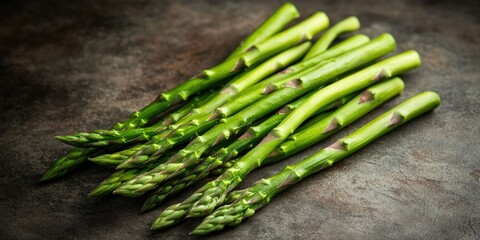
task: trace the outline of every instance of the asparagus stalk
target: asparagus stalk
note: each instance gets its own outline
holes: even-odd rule
[[[404,87],[404,82],[397,77],[387,81],[378,83],[368,88],[332,114],[328,117],[319,119],[313,119],[309,126],[296,132],[289,137],[264,160],[265,164],[272,163],[294,155],[296,153],[309,147],[335,132],[342,129],[393,97],[401,93]],[[318,131],[322,129],[324,131]]]
[[[341,99],[341,103],[347,99],[349,103],[332,113],[326,112],[313,117],[300,127],[284,142],[275,150],[262,162],[262,166],[282,160],[293,155],[298,152],[303,150],[322,140],[347,126],[393,97],[401,93],[404,87],[404,82],[397,77],[387,81],[378,83],[370,87],[358,94],[354,96]],[[219,175],[235,164],[239,159],[234,159],[222,165],[221,168],[217,168]]]
[[[114,125],[111,129],[118,130],[122,130],[140,127],[146,124],[155,116],[164,111],[171,106],[185,100],[196,93],[210,88],[220,83],[226,78],[234,74],[243,68],[252,66],[281,51],[304,41],[310,40],[314,35],[328,26],[328,17],[323,13],[316,13],[309,18],[298,24],[267,39],[252,46],[252,50],[227,60],[215,67],[203,71],[198,76],[184,82],[174,88],[163,93],[154,101],[142,109],[133,113],[129,118]],[[60,177],[83,163],[90,157],[99,155],[103,150],[92,148],[86,148],[84,149],[74,148],[63,157],[59,159],[51,166],[39,181],[45,181]]]
[[[362,89],[376,82],[409,70],[416,67],[420,64],[420,59],[417,53],[413,51],[409,51],[402,54],[389,58],[353,74],[318,91],[294,110],[275,128],[262,140],[258,146],[249,152],[224,173],[198,190],[183,202],[172,206],[162,212],[152,226],[153,229],[160,229],[174,224],[186,216],[189,217],[198,217],[208,215],[217,206],[222,204],[227,194],[240,183],[247,174],[264,163],[265,158],[276,148],[306,119],[315,111],[332,101],[338,99],[339,96],[349,94]]]
[[[202,235],[221,230],[226,226],[238,225],[244,219],[252,216],[257,211],[264,206],[269,203],[272,198],[286,188],[317,172],[330,166],[357,151],[376,139],[403,124],[437,107],[440,103],[440,98],[435,92],[424,92],[406,101],[370,122],[361,128],[311,156],[291,166],[287,166],[283,170],[267,179],[262,179],[250,187],[236,192],[237,199],[233,203],[221,207],[203,220],[203,221],[191,234]]]
[[[295,133],[296,133],[311,126],[325,118],[334,112],[331,109],[330,111],[322,112],[318,114],[310,119],[295,131]],[[235,159],[229,159],[220,166],[210,171],[210,175],[214,176],[218,176],[222,174],[228,169],[232,167],[239,159],[237,158],[233,158]],[[344,105],[346,101],[350,100],[352,98],[351,95],[349,95],[339,100],[332,103],[333,106],[338,107]],[[270,157],[265,160],[265,162],[262,166],[267,164],[268,163],[277,161],[278,160],[272,161],[268,161]],[[264,136],[260,137],[263,138]]]
[[[308,50],[311,45],[310,41],[291,48],[275,56],[256,67],[241,74],[228,84],[212,99],[206,103],[194,109],[186,119],[182,120],[182,123],[186,123],[200,116],[208,113],[209,114],[218,107],[249,87],[253,85],[272,74],[280,70],[301,58]]]
[[[273,84],[281,85],[285,83],[315,70],[319,66],[323,65],[327,61],[361,46],[367,43],[370,39],[364,35],[356,35],[336,45],[327,51],[312,58],[293,65],[274,75],[251,87],[231,101],[218,108],[217,112],[223,117],[231,116],[243,109],[244,107],[252,104],[261,99],[266,94],[270,93],[275,90],[272,88]]]
[[[335,39],[339,35],[343,33],[355,31],[360,28],[360,23],[357,17],[351,16],[336,24],[325,32],[309,51],[303,59],[309,59],[325,51]]]
[[[372,61],[394,50],[395,42],[392,36],[388,34],[384,34],[361,47],[339,56],[335,61],[331,61],[315,71],[293,80],[282,86],[276,91],[235,115],[225,119],[219,124],[191,142],[183,149],[170,158],[165,164],[160,165],[151,171],[141,175],[130,181],[125,183],[115,190],[114,193],[131,195],[136,194],[140,195],[149,190],[154,188],[159,184],[177,175],[180,170],[198,163],[203,153],[209,148],[229,138],[230,135],[235,134],[243,127],[264,116],[292,100],[316,88],[334,80],[335,77],[364,64]],[[334,101],[343,96],[339,94],[329,100]],[[381,79],[383,75],[377,77]]]
[[[297,73],[314,64],[339,55],[363,44],[369,41],[368,37],[364,35],[356,35],[338,44],[324,54],[290,67],[269,79],[265,80],[246,90],[247,94],[236,101],[232,104],[227,103],[226,106],[220,108],[219,110],[222,114],[223,117],[227,117],[239,111],[246,106],[251,104],[255,101],[262,97],[262,93],[269,84],[282,80],[285,80],[279,84],[285,83],[288,76],[297,77],[298,75],[291,76],[293,73]],[[94,159],[97,160],[119,164],[118,161],[124,161],[129,158],[131,159],[118,167],[121,169],[127,168],[148,163],[148,159],[144,157],[137,158],[129,157],[131,156],[142,148],[146,148],[146,144],[141,147],[134,147],[134,151],[122,151],[121,153],[110,155],[103,155]],[[200,114],[207,113],[217,106],[219,104],[205,104],[200,108],[194,109],[188,117],[183,119],[177,124],[170,126],[171,128],[175,129],[184,124],[195,120],[195,126],[198,126],[200,122],[205,121],[211,117]],[[144,151],[143,154],[160,154],[165,150],[170,148],[173,142],[164,140],[163,137],[157,139],[164,141],[156,142],[152,147]],[[184,135],[182,130],[179,134]],[[137,153],[141,156],[140,152]]]
[[[116,165],[118,169],[143,168],[147,164],[151,162],[156,160],[160,155],[153,156],[149,158],[145,159],[138,159],[138,162],[132,161],[126,161],[139,152],[145,151],[145,149],[149,147],[152,142],[166,141],[165,138],[169,136],[169,140],[185,141],[201,132],[203,132],[212,127],[212,125],[216,123],[216,120],[209,121],[205,120],[204,124],[192,123],[195,127],[187,127],[181,128],[176,131],[178,134],[171,136],[175,131],[168,129],[159,133],[151,138],[150,142],[142,144],[135,145],[129,148],[115,153],[105,154],[90,158],[90,161],[100,165],[110,165],[108,166]]]
[[[326,52],[308,60],[291,66],[279,73],[245,90],[235,97],[234,101],[225,104],[220,108],[219,112],[221,112],[223,117],[227,117],[236,113],[246,106],[253,104],[256,101],[262,98],[263,94],[261,93],[268,89],[269,84],[288,81],[302,75],[299,73],[314,65],[326,60],[333,58],[351,50],[364,44],[370,40],[367,36],[358,34],[334,46]],[[110,165],[112,164],[117,165],[121,163],[130,157],[135,153],[147,145],[141,145],[116,153],[103,155],[90,159],[98,164],[103,163]],[[177,124],[170,126],[171,128],[175,129],[184,124],[191,121],[191,115],[208,112],[209,109],[203,107],[200,109],[194,109],[192,113],[188,117],[183,119]],[[132,162],[128,167],[136,166],[136,162]],[[155,139],[164,139],[162,137]],[[141,167],[142,162],[139,163]]]
[[[352,93],[373,84],[379,74],[390,75],[407,71],[420,65],[420,58],[416,52],[411,51],[386,60],[353,74],[348,77],[330,85],[319,91],[304,102],[290,114],[274,129],[266,136],[258,146],[243,157],[232,167],[214,181],[212,181],[208,190],[204,190],[203,195],[194,203],[189,211],[188,215],[193,217],[204,216],[212,211],[214,207],[221,203],[228,192],[239,184],[244,177],[251,171],[260,166],[267,156],[285,140],[301,123],[312,115],[312,112],[323,106],[339,95]],[[337,126],[342,125],[336,122]],[[386,77],[381,76],[382,79]],[[389,64],[393,65],[385,66]]]
[[[260,42],[277,33],[290,22],[300,16],[298,11],[292,3],[286,3],[279,8],[254,31],[245,39],[241,43],[230,55],[227,59],[231,59],[240,55],[255,44]],[[125,133],[112,130],[99,130],[99,132],[93,133],[79,133],[78,135],[68,136],[58,136],[57,139],[66,143],[81,147],[96,147],[109,145],[103,142],[103,138],[109,138],[118,137],[111,140],[114,141],[123,142],[122,139],[124,135],[129,136],[134,133]],[[178,121],[186,115],[194,107],[192,103],[187,105],[179,111],[170,115],[170,117],[164,120],[162,126],[167,126]],[[151,132],[162,131],[157,128],[152,128],[143,130],[135,131],[136,134],[146,132],[149,137]],[[88,143],[93,140],[95,143]],[[198,108],[201,104],[197,105]]]
[[[316,12],[302,22],[263,41],[254,45],[246,52],[240,55],[239,61],[235,61],[234,69],[241,65],[248,67],[260,62],[274,54],[298,44],[312,39],[319,32],[327,28],[329,24],[329,20],[326,14],[322,12]],[[219,66],[203,71],[203,72],[209,79],[217,75],[217,71],[223,72],[225,67],[230,65],[225,63],[225,66]]]
[[[259,124],[251,127],[241,136],[235,141],[229,145],[218,150],[207,158],[202,162],[176,177],[166,182],[157,188],[146,200],[142,208],[142,212],[148,211],[161,204],[167,198],[176,194],[188,186],[209,176],[210,172],[217,170],[217,167],[221,167],[223,171],[227,163],[231,164],[235,162],[233,158],[255,146],[266,134],[283,120],[289,112],[290,112],[294,109],[309,96],[313,93],[306,95],[283,107],[275,114]],[[341,106],[344,102],[346,98],[343,98],[330,104],[318,112],[323,112]],[[328,113],[326,114],[319,114],[318,117],[326,117]]]
[[[244,39],[238,47],[226,58],[228,60],[236,57],[247,51],[250,47],[258,43],[263,41],[269,37],[277,33],[282,30],[285,26],[293,20],[299,17],[300,15],[298,11],[294,5],[290,3],[286,3],[278,9],[267,19],[251,33],[248,37]]]
[[[200,106],[216,95],[216,91],[210,91],[207,93],[198,95],[186,104],[170,114],[164,119],[149,127],[124,130],[98,130],[91,133],[83,132],[72,135],[60,136],[56,136],[56,139],[68,144],[79,147],[103,147],[111,145],[123,145],[129,143],[147,141],[152,137],[166,130],[169,124],[176,122],[185,116],[196,107]]]
[[[189,119],[195,119],[196,116],[211,112],[214,109],[239,92],[259,81],[265,77],[289,65],[303,56],[312,44],[307,42],[287,50],[268,60],[259,66],[243,74],[241,74],[210,99],[208,96],[192,101],[179,111],[175,112],[175,115],[170,115],[165,123],[174,123],[189,114]],[[148,140],[153,136],[163,131],[165,131],[168,125],[162,124],[163,125],[146,128],[140,128],[122,131],[110,130],[100,130],[93,133],[79,133],[74,135],[64,136],[56,136],[57,139],[71,145],[82,147],[102,147],[114,144],[124,144],[136,141],[144,141]],[[206,98],[210,100],[202,101],[199,105],[200,100],[204,100]],[[195,114],[191,113],[192,109]]]
[[[309,46],[308,42],[297,47],[295,47],[280,54],[246,74],[242,74],[240,78],[236,79],[223,90],[221,94],[212,99],[200,108],[194,109],[192,113],[187,117],[174,126],[169,126],[174,129],[183,124],[192,123],[194,129],[185,129],[178,130],[170,135],[169,139],[162,138],[158,141],[153,141],[133,155],[119,166],[120,169],[127,168],[148,163],[150,157],[154,154],[158,155],[176,145],[189,140],[193,135],[187,136],[185,132],[201,134],[200,127],[203,127],[203,132],[207,129],[205,126],[211,126],[216,123],[210,119],[208,115],[204,114],[211,111],[235,95],[235,94],[276,71],[280,68],[288,65],[303,55]],[[294,34],[303,30],[309,40],[316,32],[328,26],[328,19],[324,13],[318,13],[296,26],[279,34],[281,38],[274,36],[273,42],[286,38],[287,34]],[[313,23],[317,23],[318,26],[313,26]]]

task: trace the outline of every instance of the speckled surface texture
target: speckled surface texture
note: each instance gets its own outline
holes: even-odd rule
[[[149,231],[150,224],[161,209],[142,215],[138,213],[144,199],[128,199],[117,197],[93,199],[86,194],[112,171],[87,165],[65,178],[48,184],[37,184],[37,180],[53,161],[70,148],[54,140],[55,135],[107,127],[155,98],[159,92],[172,87],[206,67],[212,66],[224,57],[263,19],[281,5],[281,1],[55,1],[14,1],[0,3],[0,170],[0,239],[138,239],[148,238],[171,239],[190,239],[189,231],[200,222],[192,220],[165,231],[153,233]],[[392,106],[424,90],[437,91],[443,99],[441,107],[382,138],[329,170],[317,174],[278,196],[265,208],[239,226],[209,237],[215,239],[479,239],[480,229],[480,99],[480,33],[480,5],[478,1],[301,1],[296,4],[304,17],[318,10],[326,11],[333,23],[352,14],[358,16],[363,24],[361,32],[373,37],[383,32],[391,32],[399,42],[397,52],[414,48],[422,54],[423,67],[404,76],[406,88],[404,93],[335,136],[343,136]],[[285,164],[295,162],[332,142],[332,137],[295,157],[252,173],[242,186],[247,185],[282,168]],[[188,195],[184,194],[167,202],[166,206],[183,199]]]

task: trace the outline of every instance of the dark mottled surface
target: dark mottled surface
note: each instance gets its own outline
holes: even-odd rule
[[[160,91],[172,87],[204,67],[212,66],[228,54],[242,38],[279,5],[281,1],[67,1],[13,1],[0,3],[0,134],[0,183],[0,234],[2,239],[59,239],[82,238],[140,239],[144,238],[185,239],[198,221],[190,221],[166,231],[151,234],[149,226],[159,211],[138,215],[143,199],[125,199],[117,197],[92,199],[85,196],[109,171],[88,165],[68,177],[49,184],[38,185],[37,180],[52,161],[70,148],[51,138],[55,135],[106,127],[152,100]],[[325,10],[334,22],[350,15],[357,15],[363,23],[362,32],[372,36],[388,31],[396,36],[399,51],[414,48],[423,55],[423,67],[405,76],[406,92],[336,136],[342,136],[408,97],[425,90],[436,90],[444,100],[439,109],[382,138],[334,167],[310,178],[280,195],[270,204],[240,226],[210,237],[214,239],[293,239],[480,239],[480,130],[479,70],[480,54],[480,6],[478,1],[412,1],[304,1],[296,3],[305,17],[316,10]],[[289,160],[252,173],[245,182],[250,183],[325,146],[330,139]],[[168,202],[172,203],[184,199],[184,195]]]

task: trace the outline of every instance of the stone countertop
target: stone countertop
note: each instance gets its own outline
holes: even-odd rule
[[[0,3],[0,164],[2,171],[0,178],[0,239],[140,239],[144,238],[181,239],[195,238],[187,234],[200,222],[192,219],[165,231],[151,233],[148,227],[162,208],[142,215],[138,213],[144,199],[128,199],[119,197],[89,198],[86,194],[112,171],[88,164],[63,179],[47,184],[38,184],[37,180],[53,161],[70,148],[54,140],[52,136],[107,127],[155,98],[159,92],[173,87],[202,69],[216,64],[232,50],[240,40],[280,5],[283,1],[70,1],[51,0],[47,1],[12,1]],[[480,5],[478,1],[301,1],[295,2],[304,17],[318,10],[326,11],[333,23],[351,15],[358,16],[362,24],[361,32],[373,37],[384,32],[392,32],[398,43],[397,52],[415,48],[422,54],[423,67],[403,76],[407,87],[402,95],[387,103],[335,136],[343,136],[400,102],[422,91],[431,90],[438,92],[444,101],[438,109],[394,131],[328,170],[319,173],[280,194],[266,207],[237,227],[212,235],[210,239],[479,239],[480,229],[480,86]],[[267,176],[331,143],[331,138],[285,161],[253,172],[241,186],[247,186],[263,176]],[[164,206],[180,201],[196,188],[190,188],[187,192],[167,202]]]

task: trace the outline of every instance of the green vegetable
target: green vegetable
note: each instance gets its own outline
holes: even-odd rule
[[[56,139],[68,144],[79,147],[103,147],[111,145],[121,145],[136,142],[143,142],[148,140],[152,137],[166,130],[169,125],[178,121],[188,114],[192,110],[196,107],[202,106],[204,104],[218,93],[218,91],[209,91],[211,92],[201,94],[195,97],[186,104],[167,116],[164,120],[158,122],[150,127],[129,129],[127,130],[99,130],[90,133],[84,132],[72,135],[60,136],[56,136]]]
[[[325,32],[320,38],[312,47],[303,59],[309,59],[323,52],[328,48],[338,35],[343,33],[355,31],[360,28],[360,23],[357,17],[352,16],[347,18],[336,24]]]
[[[242,74],[228,84],[214,97],[200,107],[193,110],[186,118],[181,120],[176,126],[170,128],[181,128],[170,134],[165,138],[162,138],[157,141],[152,141],[147,144],[141,149],[120,165],[119,168],[122,168],[145,164],[151,160],[150,157],[155,154],[158,155],[171,148],[195,136],[193,135],[187,136],[187,132],[189,133],[202,134],[207,130],[206,125],[213,127],[217,120],[212,121],[209,116],[213,110],[245,89],[250,86],[302,57],[310,47],[311,43],[307,42],[287,50],[273,57],[257,67]],[[199,130],[202,126],[203,131]],[[176,137],[180,134],[181,138]]]
[[[181,143],[187,142],[197,134],[201,134],[217,123],[217,119],[213,119],[204,114],[214,109],[240,91],[251,85],[301,57],[310,45],[308,44],[304,44],[290,49],[266,62],[253,70],[241,75],[238,79],[236,79],[223,90],[221,94],[212,99],[200,108],[195,109],[189,116],[181,120],[177,126],[169,126],[174,129],[183,124],[184,127],[168,134],[164,134],[162,138],[158,138],[158,141],[152,141],[122,163],[117,167],[120,169],[130,168],[139,165],[146,164],[165,151]],[[327,27],[328,23],[328,19],[324,13],[316,13],[306,20],[299,24],[266,40],[268,42],[279,44],[285,41],[284,45],[288,46],[294,42],[289,42],[296,37],[303,36],[301,40],[311,39],[314,34]],[[265,48],[269,52],[271,48],[264,47],[260,43],[258,50],[248,51],[245,55],[260,51]]]
[[[251,33],[248,37],[244,39],[238,47],[226,58],[228,60],[236,57],[247,51],[250,47],[258,43],[263,41],[269,37],[277,33],[282,30],[285,26],[295,19],[297,19],[300,15],[298,11],[294,5],[290,3],[286,3],[278,9],[267,19]]]
[[[269,203],[272,198],[286,188],[295,184],[305,178],[321,170],[329,167],[340,160],[350,155],[386,133],[424,113],[432,110],[440,104],[440,98],[436,93],[430,92],[424,92],[406,101],[377,118],[356,131],[337,141],[328,147],[305,159],[291,166],[287,166],[283,170],[269,178],[263,179],[246,189],[237,191],[233,193],[235,200],[233,203],[221,207],[204,219],[203,221],[191,234],[202,235],[221,230],[226,226],[238,225],[244,219],[250,217],[259,209]]]
[[[131,196],[136,195],[140,195],[149,190],[154,188],[159,184],[175,176],[185,168],[199,163],[202,154],[208,149],[229,138],[229,136],[235,134],[244,127],[249,125],[254,121],[268,114],[274,110],[302,95],[331,81],[336,77],[358,67],[381,57],[394,49],[395,42],[392,36],[388,34],[383,34],[365,45],[342,55],[338,57],[333,61],[326,63],[322,67],[299,78],[293,80],[282,86],[278,86],[278,90],[235,115],[222,120],[222,123],[217,125],[191,142],[183,149],[170,158],[165,164],[161,164],[150,172],[141,175],[130,181],[125,183],[115,190],[114,193]],[[337,94],[335,99],[329,99],[331,102],[345,95]],[[310,109],[309,112],[314,113],[318,109]]]
[[[293,76],[293,74],[300,72],[313,65],[344,53],[357,47],[369,41],[367,36],[359,34],[352,37],[336,45],[324,53],[311,59],[302,62],[289,67],[280,73],[273,76],[255,85],[240,93],[229,103],[224,104],[224,106],[220,107],[223,117],[227,117],[230,116],[263,97],[262,92],[266,89],[269,84],[281,82],[279,81],[285,82],[292,79],[287,77],[301,76],[297,75]],[[90,160],[98,164],[111,165],[116,165],[120,164],[132,156],[140,150],[146,147],[148,145],[138,145],[131,148],[116,153],[100,155],[94,158],[90,158]],[[170,128],[175,129],[184,124],[191,121],[195,117],[200,118],[195,121],[197,126],[199,122],[204,121],[210,117],[201,114],[211,112],[211,107],[207,105],[193,110],[188,116],[176,124],[170,125]],[[148,159],[144,161],[137,159],[119,166],[120,169],[135,167],[140,167],[144,164],[148,163]],[[152,139],[152,141],[161,140],[172,132],[172,131],[163,133],[159,136]],[[152,154],[157,151],[154,148]]]
[[[149,210],[159,205],[167,198],[174,195],[194,183],[205,178],[213,171],[220,167],[224,170],[227,162],[231,164],[236,156],[252,148],[272,129],[277,125],[294,109],[309,96],[313,93],[308,94],[283,107],[270,117],[264,121],[255,126],[250,127],[247,131],[236,140],[230,144],[218,150],[209,156],[196,166],[190,167],[183,173],[174,178],[167,181],[153,191],[145,202],[142,208],[142,212]],[[319,112],[323,112],[341,106],[346,99],[341,99],[320,110]],[[327,114],[319,114],[319,117],[325,117]]]
[[[248,89],[243,93],[236,97],[234,101],[230,101],[218,108],[217,113],[223,117],[228,117],[234,115],[247,106],[256,102],[262,98],[266,94],[268,94],[275,90],[275,86],[282,85],[292,80],[300,77],[315,70],[330,60],[334,59],[334,58],[366,44],[370,39],[364,35],[356,35],[336,45],[323,53],[312,58],[293,65],[253,86]]]
[[[227,194],[238,185],[249,172],[261,165],[271,152],[281,144],[299,125],[316,111],[327,104],[341,97],[360,90],[374,83],[417,67],[420,63],[419,55],[414,51],[409,51],[402,54],[389,58],[353,74],[318,91],[306,100],[291,113],[260,142],[260,144],[250,151],[231,167],[216,179],[206,184],[183,202],[167,208],[157,219],[151,228],[157,229],[172,225],[181,220],[184,216],[195,217],[204,216],[212,212],[215,207],[222,204]],[[302,85],[307,83],[302,82]]]
[[[213,68],[202,71],[199,77],[195,77],[182,83],[176,87],[163,93],[154,101],[142,109],[131,114],[129,118],[112,126],[112,130],[123,130],[137,128],[147,124],[152,118],[168,109],[172,105],[185,100],[196,93],[210,88],[220,83],[226,78],[232,75],[242,69],[253,65],[262,61],[276,53],[295,45],[302,41],[310,40],[316,34],[328,25],[328,17],[323,13],[317,13],[306,20],[293,27],[268,38],[260,42],[250,41],[253,45],[248,47],[248,43],[243,45],[247,48],[252,50],[230,58]],[[54,179],[64,175],[71,170],[86,162],[88,157],[98,156],[104,151],[100,149],[90,148],[81,149],[79,148],[74,148],[63,157],[57,160],[53,164],[42,177],[39,181],[45,181]],[[252,35],[269,35],[275,31],[256,32]],[[259,30],[269,28],[266,25]],[[290,12],[294,11],[285,11],[285,13]]]

